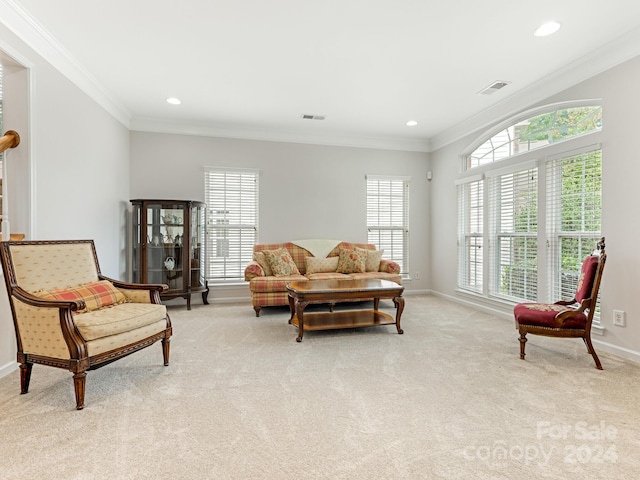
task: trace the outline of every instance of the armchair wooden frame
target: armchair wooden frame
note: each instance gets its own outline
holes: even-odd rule
[[[588,353],[592,355],[597,369],[602,370],[603,368],[591,340],[591,332],[593,319],[597,303],[601,280],[607,256],[605,252],[605,238],[603,236],[596,246],[599,252],[597,266],[594,270],[592,287],[588,297],[578,302],[574,296],[573,300],[556,302],[552,305],[567,307],[556,314],[552,326],[544,326],[528,324],[518,320],[518,314],[515,315],[515,323],[520,335],[519,339],[520,345],[520,359],[525,359],[525,345],[527,341],[526,334],[532,334],[553,337],[576,338],[582,338],[586,346]],[[567,322],[586,315],[586,322],[583,328],[567,328]]]
[[[68,241],[36,241],[18,242],[6,241],[1,244],[0,255],[15,328],[17,347],[17,360],[20,370],[20,382],[22,395],[28,393],[33,364],[38,364],[67,369],[73,374],[76,403],[78,411],[84,407],[86,372],[99,368],[144,348],[160,340],[162,344],[164,366],[169,364],[170,339],[172,332],[171,321],[167,313],[157,321],[166,320],[166,328],[136,341],[92,355],[89,354],[88,342],[81,335],[75,322],[74,312],[85,307],[84,301],[69,301],[49,300],[37,297],[19,285],[12,253],[12,246],[29,246],[74,245],[87,244],[92,253],[98,280],[109,280],[117,289],[123,289],[131,294],[140,298],[140,303],[161,304],[160,293],[168,288],[165,284],[134,284],[109,278],[101,274],[93,240],[70,240]],[[37,307],[51,317],[51,309],[58,309],[59,326],[55,320],[49,324],[57,336],[61,334],[68,349],[68,357],[49,356],[24,349],[24,339],[31,333],[21,331],[16,302],[28,308]],[[22,325],[32,326],[23,320]]]

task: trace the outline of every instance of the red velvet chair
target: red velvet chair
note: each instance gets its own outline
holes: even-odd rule
[[[524,360],[526,337],[528,333],[553,337],[561,337],[582,338],[598,369],[602,370],[602,366],[591,342],[591,328],[602,274],[606,260],[604,236],[598,243],[597,249],[601,252],[596,251],[584,260],[575,296],[571,301],[559,301],[553,304],[529,303],[521,303],[515,306],[514,313],[516,326],[520,334],[520,358]]]

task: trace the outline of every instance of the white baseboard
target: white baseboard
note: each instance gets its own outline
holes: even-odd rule
[[[461,304],[501,318],[513,320],[513,315],[512,311],[502,310],[490,305],[487,305],[479,303],[459,297],[454,296],[435,291],[432,291],[431,294],[445,299],[455,303]]]
[[[15,361],[8,363],[0,368],[0,378],[6,376],[19,368],[19,364]]]
[[[635,363],[640,363],[640,352],[622,347],[606,342],[597,339],[592,337],[592,341],[594,345],[598,347],[596,352],[602,351],[624,359],[632,361]]]
[[[470,300],[438,292],[433,291],[430,293],[455,303],[461,304],[480,311],[491,314],[500,318],[504,318],[513,321],[513,315],[512,311],[506,311],[487,305],[480,304]],[[640,363],[640,352],[616,345],[597,339],[592,336],[592,340],[595,346],[601,351],[632,361],[636,363]],[[604,334],[605,329],[601,329],[596,332],[595,330],[591,333],[597,333],[600,337]]]

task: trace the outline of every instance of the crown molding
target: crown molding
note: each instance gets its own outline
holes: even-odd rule
[[[640,55],[640,27],[620,36],[614,40],[569,64],[537,82],[533,83],[491,107],[485,109],[450,128],[430,138],[431,152],[440,149],[474,132],[489,128],[499,121],[517,114],[523,109],[528,108],[562,91],[633,58]]]
[[[514,94],[430,138],[416,139],[410,138],[348,135],[337,133],[319,135],[260,129],[219,127],[214,125],[174,122],[164,120],[132,116],[131,112],[119,101],[93,76],[41,25],[25,10],[13,0],[0,0],[0,9],[3,13],[0,22],[127,128],[131,130],[239,139],[340,146],[422,152],[433,152],[474,132],[488,128],[496,122],[516,114],[524,108],[528,108],[545,99],[626,61],[640,54],[640,27],[625,34]]]
[[[379,136],[374,137],[368,136],[347,135],[336,133],[319,135],[272,130],[241,128],[231,128],[186,122],[178,122],[146,117],[132,117],[130,130],[143,132],[201,136],[248,140],[321,145],[389,150],[420,152],[426,153],[430,151],[430,142],[426,139],[415,139]]]
[[[94,77],[41,25],[25,10],[13,0],[0,0],[0,9],[2,13],[1,23],[5,26],[79,88],[127,128],[129,128],[131,114],[123,104],[116,100],[114,96]]]

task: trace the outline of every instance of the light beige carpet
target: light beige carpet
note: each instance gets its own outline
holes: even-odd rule
[[[605,371],[597,371],[581,340],[530,337],[526,361],[519,360],[517,334],[511,322],[427,295],[406,297],[402,336],[391,326],[332,332],[307,332],[302,343],[295,342],[296,329],[288,324],[286,309],[264,309],[259,319],[248,304],[196,306],[189,312],[182,306],[170,309],[174,327],[170,366],[163,367],[160,343],[87,375],[86,409],[75,412],[71,373],[35,365],[29,395],[19,395],[18,371],[0,379],[0,478],[5,479],[552,479],[635,479],[640,471],[640,365],[600,353]],[[392,311],[392,303],[383,302],[385,309]]]

